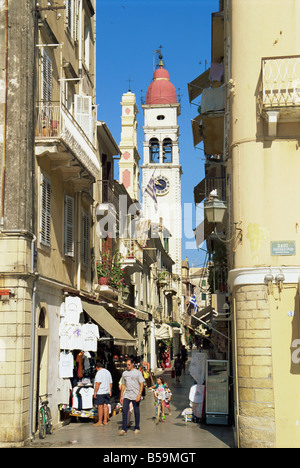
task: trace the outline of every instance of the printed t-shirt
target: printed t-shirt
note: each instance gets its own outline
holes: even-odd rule
[[[97,325],[91,323],[87,323],[82,326],[83,340],[83,345],[82,349],[85,351],[91,351],[96,352],[97,350],[97,339],[99,339],[99,329]]]

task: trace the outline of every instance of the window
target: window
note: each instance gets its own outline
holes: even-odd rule
[[[93,127],[92,104],[92,97],[83,95],[74,95],[74,110],[75,118],[78,123],[89,139],[93,142]]]
[[[163,162],[166,163],[172,163],[172,141],[170,138],[166,138],[163,142]]]
[[[42,174],[41,191],[41,204],[40,227],[40,242],[46,246],[50,246],[51,234],[51,183],[49,179]]]
[[[72,28],[73,22],[73,0],[67,0],[67,27],[71,35],[73,36],[73,32]]]
[[[157,118],[157,120],[164,120],[165,118],[165,116],[163,115],[158,115]]]
[[[89,214],[86,212],[84,212],[82,218],[82,261],[83,265],[88,265],[89,257]]]
[[[91,34],[90,25],[86,19],[84,26],[84,58],[85,64],[88,70],[89,70],[90,66],[90,40]]]
[[[66,256],[74,257],[74,198],[69,196],[65,196],[65,211],[64,234],[64,252]]]
[[[150,152],[150,162],[153,163],[159,162],[159,142],[157,138],[151,138],[149,142]]]

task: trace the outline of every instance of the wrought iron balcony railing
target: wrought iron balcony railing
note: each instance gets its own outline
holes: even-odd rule
[[[90,139],[72,115],[63,104],[55,103],[38,103],[36,110],[36,127],[35,131],[36,139],[36,143],[43,143],[43,140],[48,139],[59,140],[66,144],[69,149],[73,152],[75,156],[87,169],[95,178],[100,170],[100,165],[97,157],[96,150]]]

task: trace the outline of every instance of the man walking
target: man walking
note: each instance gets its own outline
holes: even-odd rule
[[[95,379],[94,396],[98,410],[98,422],[93,425],[96,426],[102,426],[108,424],[109,412],[108,406],[112,392],[112,378],[111,374],[107,369],[103,368],[103,365],[101,361],[97,361],[96,364],[97,373]]]
[[[127,434],[127,428],[128,414],[130,402],[132,402],[134,410],[135,420],[135,429],[134,433],[137,434],[140,432],[140,412],[139,408],[141,397],[143,391],[145,379],[140,371],[134,368],[134,362],[131,358],[126,361],[126,366],[127,370],[123,372],[122,381],[120,401],[123,406],[122,419],[122,429],[119,434],[122,436]]]

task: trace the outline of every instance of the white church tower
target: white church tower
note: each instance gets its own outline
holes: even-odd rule
[[[121,103],[122,109],[122,117],[121,115],[122,124],[121,141],[119,145],[121,153],[119,164],[119,180],[127,190],[133,201],[139,201],[140,197],[139,176],[139,162],[140,158],[137,147],[137,116],[138,110],[136,104],[136,95],[129,90],[127,93],[123,94]]]
[[[170,80],[169,74],[163,64],[161,55],[159,65],[155,71],[153,79],[147,90],[146,103],[143,107],[144,115],[144,156],[142,168],[142,180],[143,208],[144,216],[159,224],[162,217],[162,224],[171,234],[169,241],[169,254],[175,262],[172,272],[181,275],[181,253],[182,231],[181,200],[181,177],[182,171],[179,159],[179,147],[178,143],[179,135],[178,117],[180,113],[180,105],[177,101],[176,89]],[[153,199],[144,191],[153,175],[155,182],[158,208],[156,211]]]

